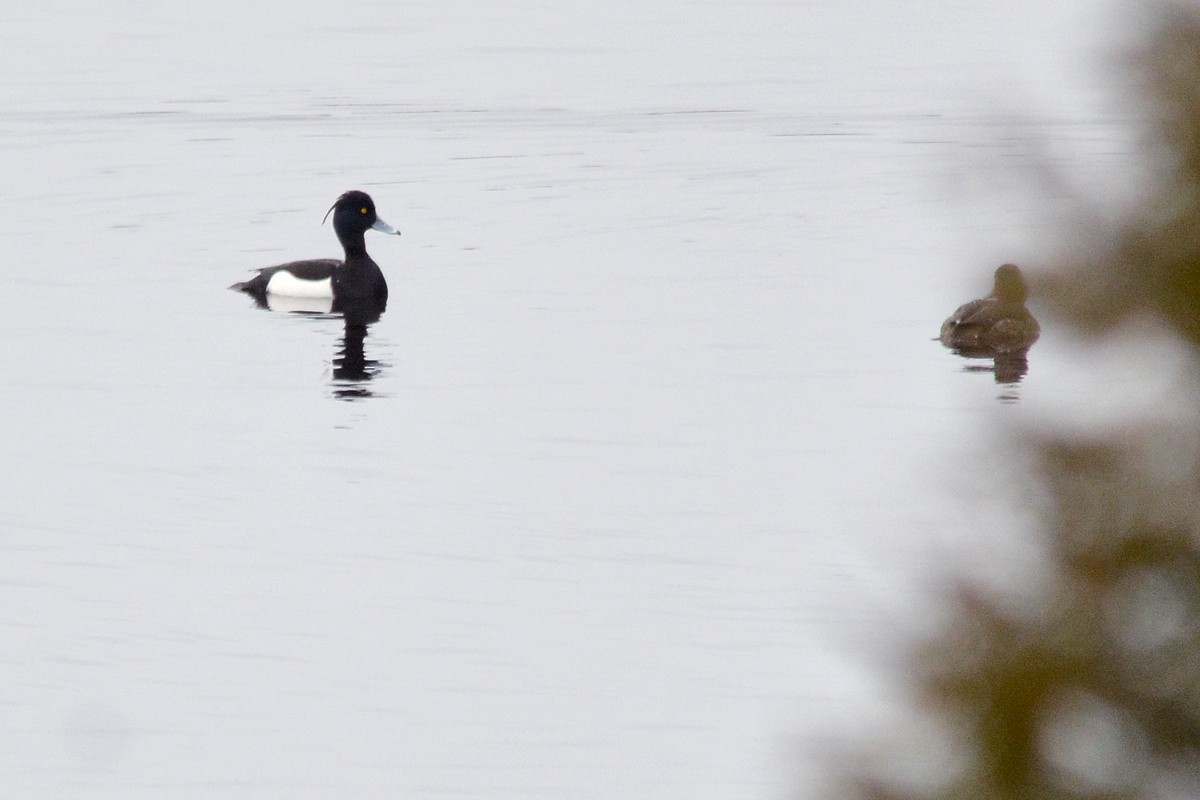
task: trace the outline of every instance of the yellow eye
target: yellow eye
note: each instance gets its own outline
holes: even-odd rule
[[[366,215],[368,212],[368,208],[364,207],[360,209],[361,214]]]

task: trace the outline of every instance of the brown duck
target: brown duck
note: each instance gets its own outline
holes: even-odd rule
[[[1028,288],[1019,268],[1012,264],[1005,264],[996,269],[993,289],[990,295],[963,304],[942,324],[939,339],[946,346],[963,355],[990,356],[1027,351],[1039,337],[1040,329],[1036,320],[1025,306]]]

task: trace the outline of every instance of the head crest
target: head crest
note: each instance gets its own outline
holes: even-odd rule
[[[350,190],[343,193],[328,210],[322,221],[322,225],[328,220],[329,214],[342,205],[356,205],[361,204],[363,208],[373,208],[373,202],[367,194],[359,190]]]

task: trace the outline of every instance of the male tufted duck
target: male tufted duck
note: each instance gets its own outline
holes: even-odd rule
[[[366,252],[364,234],[369,228],[397,236],[401,233],[378,218],[373,200],[365,192],[350,190],[341,195],[327,213],[333,212],[333,226],[345,253],[345,260],[319,259],[296,261],[257,270],[258,275],[247,281],[234,284],[229,288],[246,292],[262,302],[267,295],[306,298],[333,298],[335,308],[346,303],[363,302],[385,303],[387,298],[387,285],[382,271]]]

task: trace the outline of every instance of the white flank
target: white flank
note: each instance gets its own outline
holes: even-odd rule
[[[333,296],[330,278],[320,280],[303,280],[286,271],[280,271],[273,274],[267,285],[267,293],[272,294],[308,298],[329,298]]]
[[[274,311],[287,312],[328,313],[332,312],[333,302],[333,297],[302,297],[278,294],[268,294],[266,300],[269,308]]]

